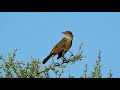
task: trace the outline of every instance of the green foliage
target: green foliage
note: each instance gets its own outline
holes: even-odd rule
[[[84,57],[83,54],[82,48],[83,42],[80,46],[77,54],[73,55],[72,52],[69,51],[71,54],[69,58],[64,60],[63,62],[55,63],[54,60],[48,65],[47,66],[43,66],[42,62],[41,61],[41,60],[31,57],[31,61],[27,63],[21,62],[22,61],[17,61],[15,60],[17,48],[13,53],[9,53],[8,56],[8,60],[5,60],[2,56],[1,54],[0,57],[0,78],[52,78],[50,77],[57,78],[61,78],[64,73],[65,73],[65,69],[66,69],[68,65],[73,65],[77,62],[83,60]],[[88,66],[86,63],[85,67],[85,70],[83,70],[83,76],[82,74],[80,78],[102,78],[102,74],[101,69],[102,66],[100,62],[101,62],[101,55],[100,57],[101,52],[99,52],[98,56],[98,60],[96,61],[96,65],[94,67],[92,72],[88,75],[87,73],[88,69],[87,71]],[[112,72],[110,69],[110,72],[108,74],[108,78],[112,78]],[[65,78],[74,78],[76,77],[69,74],[69,76]],[[54,75],[53,77],[51,74],[52,72]]]
[[[101,60],[101,55],[100,57],[101,52],[101,50],[98,55],[98,60],[96,62],[96,66],[95,64],[94,69],[91,74],[90,77],[95,78],[101,78],[102,76],[101,69],[102,65],[100,64]]]

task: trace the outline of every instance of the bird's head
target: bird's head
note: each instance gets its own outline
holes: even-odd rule
[[[71,31],[64,31],[66,32],[62,32],[65,36],[65,38],[72,40],[73,39],[73,35]]]

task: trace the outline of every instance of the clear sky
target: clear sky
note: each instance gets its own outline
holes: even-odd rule
[[[88,64],[88,68],[89,72],[90,72],[95,64],[95,62],[97,59],[98,54],[99,50],[101,50],[101,54],[102,58],[101,58],[103,66],[102,68],[103,76],[106,77],[110,69],[112,69],[113,77],[120,77],[120,56],[119,58],[120,52],[120,21],[120,13],[118,12],[0,12],[0,54],[1,54],[6,58],[7,58],[7,54],[14,51],[14,49],[18,49],[16,58],[21,61],[28,62],[30,62],[31,56],[39,59],[42,60],[47,56],[55,44],[60,41],[63,37],[62,32],[66,30],[70,30],[73,34],[74,35],[73,44],[70,50],[71,51],[75,54],[76,54],[81,43],[83,42],[83,54],[88,57],[85,57],[82,61],[75,64],[70,67],[71,71],[71,74],[77,76],[75,77],[79,77],[79,75],[83,73],[83,70],[86,63]],[[66,57],[71,54],[67,53]],[[51,63],[50,59],[47,63]],[[56,60],[56,57],[54,57],[54,60]],[[68,74],[67,72],[66,75]]]

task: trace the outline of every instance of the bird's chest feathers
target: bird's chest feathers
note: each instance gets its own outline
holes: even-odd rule
[[[71,47],[72,43],[72,42],[73,41],[68,39],[66,42],[66,47],[65,45],[66,48],[65,49],[67,50]]]

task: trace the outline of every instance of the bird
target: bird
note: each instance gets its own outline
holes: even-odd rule
[[[62,58],[63,58],[63,61],[65,59],[64,56],[69,49],[71,48],[72,44],[73,36],[72,32],[67,30],[67,31],[62,32],[63,35],[64,33],[64,38],[54,46],[49,55],[44,59],[42,63],[45,64],[50,58],[56,56],[54,55],[58,55],[57,59]]]

